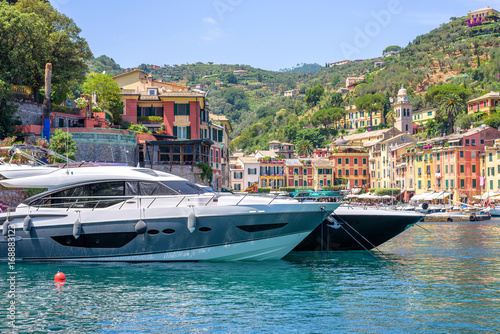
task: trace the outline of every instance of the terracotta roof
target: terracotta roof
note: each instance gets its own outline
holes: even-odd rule
[[[359,140],[382,135],[388,132],[393,130],[393,128],[387,128],[389,129],[385,129],[367,132],[356,134],[349,135],[343,138],[346,140],[349,141]],[[401,133],[398,129],[394,129],[396,132]]]
[[[499,92],[495,92],[491,91],[491,92],[474,99],[467,101],[467,103],[471,103],[485,99],[490,98],[500,98],[500,94]]]
[[[319,159],[312,160],[313,165],[317,167],[333,167],[329,159],[321,158],[317,158]]]
[[[114,78],[122,76],[128,74],[135,72],[141,72],[145,74],[146,76],[147,74],[147,73],[143,71],[138,69],[134,69],[134,70],[120,74],[112,77],[114,80]]]

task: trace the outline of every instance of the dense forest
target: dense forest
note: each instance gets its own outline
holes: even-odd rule
[[[249,152],[265,148],[270,140],[279,140],[293,143],[305,153],[310,152],[314,147],[326,145],[337,133],[331,125],[344,116],[340,108],[349,105],[362,105],[361,97],[374,95],[373,99],[386,114],[390,108],[389,100],[395,97],[402,84],[406,86],[415,111],[424,107],[436,107],[440,109],[438,116],[426,129],[425,135],[430,136],[439,133],[451,131],[449,119],[464,127],[483,122],[496,126],[500,125],[495,119],[481,119],[485,115],[465,116],[465,101],[491,91],[500,91],[499,75],[500,71],[500,22],[489,21],[477,26],[469,27],[463,18],[453,18],[427,34],[417,37],[405,47],[390,46],[382,52],[400,50],[399,55],[354,61],[343,65],[332,67],[315,64],[298,64],[294,68],[277,71],[268,71],[241,64],[230,65],[203,63],[176,65],[141,64],[137,68],[153,74],[154,78],[175,82],[192,87],[199,85],[209,93],[211,112],[218,114],[223,114],[231,120],[234,131],[232,135],[232,148]],[[89,61],[90,69],[114,75],[124,72],[110,57],[102,56]],[[444,94],[426,94],[433,86],[437,86],[448,95],[459,93],[460,99],[456,100],[454,116],[447,116]],[[346,77],[365,76],[354,89],[343,95],[336,91],[345,86]],[[299,95],[284,97],[284,91],[296,89]],[[248,75],[234,75],[234,70],[246,70]]]

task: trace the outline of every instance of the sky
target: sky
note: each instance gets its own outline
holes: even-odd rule
[[[53,7],[73,19],[82,30],[81,34],[87,41],[95,57],[107,55],[124,68],[137,66],[141,64],[168,65],[213,62],[217,64],[243,64],[268,70],[276,70],[293,67],[301,63],[317,63],[321,65],[346,59],[363,59],[379,57],[387,46],[394,45],[405,46],[417,36],[428,32],[455,17],[467,16],[467,12],[488,6],[500,11],[500,0],[343,0],[176,0],[50,0]]]

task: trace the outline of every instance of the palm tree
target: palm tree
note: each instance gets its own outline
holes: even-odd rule
[[[453,133],[454,124],[454,120],[457,116],[461,114],[464,109],[465,105],[462,99],[458,95],[454,93],[449,93],[444,99],[439,109],[439,112],[444,119],[443,115],[446,115],[448,119],[448,123],[450,128],[451,133]]]
[[[386,122],[392,126],[390,127],[394,127],[394,126],[396,115],[394,110],[391,110],[386,114],[385,119],[386,117]]]
[[[313,147],[312,143],[308,140],[304,139],[305,140],[300,141],[297,146],[297,152],[299,156],[311,156],[313,152]]]

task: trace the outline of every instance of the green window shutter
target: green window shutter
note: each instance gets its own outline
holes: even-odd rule
[[[177,137],[177,126],[173,126],[173,135],[176,139]]]
[[[137,106],[137,117],[140,117],[141,115],[141,107]]]
[[[187,139],[191,139],[191,128],[189,125],[187,128]]]
[[[174,104],[174,115],[178,115],[178,105],[176,104]]]
[[[189,117],[190,113],[190,103],[187,103],[186,108],[186,115],[188,115]]]

